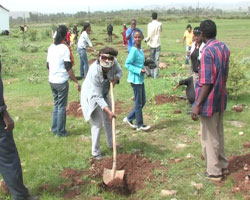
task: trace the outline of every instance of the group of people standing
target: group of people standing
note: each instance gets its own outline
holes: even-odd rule
[[[81,94],[81,106],[84,118],[87,122],[91,120],[92,154],[93,157],[98,160],[102,159],[100,144],[100,136],[103,123],[108,147],[112,149],[112,131],[111,120],[116,117],[111,108],[109,95],[110,81],[113,87],[119,83],[123,73],[121,68],[116,58],[118,54],[117,50],[110,47],[106,47],[100,50],[97,59],[91,66],[82,85],[79,84],[72,69],[72,63],[69,49],[65,43],[68,31],[66,26],[60,25],[57,29],[53,44],[48,48],[47,63],[47,67],[49,71],[49,82],[54,100],[51,130],[52,134],[59,136],[66,136],[69,134],[66,130],[66,107],[67,103],[69,86],[68,81],[69,77],[74,82],[77,89]],[[224,149],[224,138],[223,117],[227,102],[226,82],[228,77],[230,52],[226,44],[216,40],[217,29],[214,21],[210,20],[203,20],[199,27],[194,28],[193,32],[195,41],[191,46],[191,59],[192,73],[198,73],[198,79],[195,85],[195,99],[191,106],[193,106],[191,116],[193,120],[197,120],[200,115],[201,140],[202,152],[206,162],[206,169],[205,178],[215,181],[221,181],[224,176],[228,173],[228,162],[225,156]],[[131,85],[134,95],[134,106],[128,115],[124,118],[123,122],[127,124],[132,128],[138,131],[146,131],[150,129],[150,125],[145,125],[143,119],[142,110],[146,102],[146,95],[144,82],[144,78],[147,71],[144,64],[145,58],[141,44],[144,38],[141,29],[136,28],[136,20],[131,20],[131,26],[126,32],[128,44],[128,55],[125,63],[125,67],[129,72],[127,80]],[[35,197],[31,197],[27,189],[23,183],[20,160],[13,137],[14,122],[8,112],[3,96],[3,86],[0,74],[0,171],[12,195],[15,200],[24,200],[39,199]],[[155,58],[160,49],[158,45],[160,41],[156,39],[162,29],[161,24],[156,21],[157,17],[153,12],[151,24],[148,27],[148,36],[145,40],[152,49],[152,54],[156,54]],[[86,51],[86,44],[92,46],[87,36],[91,29],[90,24],[86,24],[79,39],[78,51],[82,56]]]
[[[223,175],[228,172],[227,168],[228,164],[224,154],[223,115],[227,101],[226,84],[228,73],[230,52],[225,44],[215,39],[217,32],[215,23],[210,20],[205,20],[191,32],[194,34],[194,41],[190,47],[190,53],[187,58],[191,60],[191,72],[195,78],[192,78],[193,81],[194,99],[190,102],[193,106],[191,114],[193,120],[197,120],[200,114],[201,128],[201,140],[203,152],[207,167],[206,174],[207,178],[217,181],[222,179]],[[81,87],[81,104],[85,121],[91,121],[92,151],[92,156],[97,159],[102,159],[100,147],[100,136],[103,123],[108,147],[112,149],[112,131],[111,122],[112,118],[116,117],[111,108],[109,96],[110,82],[115,86],[120,80],[122,76],[122,70],[116,58],[118,53],[114,48],[106,47],[99,51],[98,58],[91,66]],[[144,37],[141,29],[136,28],[136,20],[132,19],[131,26],[126,31],[126,35],[128,55],[125,64],[126,69],[129,71],[127,80],[131,85],[133,91],[134,107],[122,121],[127,124],[132,128],[138,131],[146,131],[150,129],[150,125],[144,125],[142,110],[146,102],[146,94],[144,82],[144,77],[148,73],[145,64],[145,58],[143,50],[141,46]],[[59,82],[55,83],[50,79],[53,75],[54,68],[62,69],[64,65],[64,77],[64,81],[70,77],[76,84],[79,91],[80,87],[74,76],[70,62],[69,52],[60,42],[60,40],[55,40],[55,43],[49,48],[48,55],[49,80],[54,98],[54,107],[52,125],[51,130],[58,134],[67,134],[67,132],[61,132],[62,128],[54,129],[55,121],[60,125],[61,121],[65,122],[65,114],[60,109],[58,102],[64,102],[63,106],[64,110],[66,106],[65,101],[60,101],[63,86],[67,92],[68,83]],[[157,67],[159,58],[160,48],[160,33],[162,30],[162,24],[157,21],[157,13],[152,13],[152,21],[148,26],[148,35],[144,41],[147,42],[150,48],[150,56],[154,61]],[[88,23],[78,41],[85,41],[85,44],[92,46],[88,41],[87,33],[92,29]],[[86,47],[78,45],[78,52],[82,51],[86,54]],[[157,71],[150,72],[153,78],[157,77]],[[60,59],[60,61],[54,61],[55,58]],[[57,80],[57,75],[55,72],[55,80]],[[59,39],[63,39],[63,34]]]

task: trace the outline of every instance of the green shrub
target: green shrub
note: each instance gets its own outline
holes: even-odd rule
[[[227,83],[227,90],[229,94],[229,97],[233,99],[238,99],[239,95],[248,90],[249,85],[245,74],[247,64],[240,64],[242,63],[238,60],[237,59],[238,56],[233,56],[233,54],[230,58],[229,69],[229,73]]]
[[[52,37],[52,31],[48,29],[47,29],[41,32],[41,39],[44,40],[48,38]]]
[[[29,37],[31,41],[36,41],[37,39],[37,32],[38,34],[37,30],[29,30],[28,33],[28,37]]]

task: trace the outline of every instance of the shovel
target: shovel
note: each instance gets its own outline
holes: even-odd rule
[[[115,124],[115,118],[112,118],[112,130],[113,148],[113,163],[112,168],[111,170],[106,168],[104,168],[103,179],[104,183],[107,185],[115,179],[120,179],[122,181],[124,176],[125,170],[116,170],[116,154],[117,156],[116,147],[116,141]],[[112,112],[115,113],[115,105],[113,91],[113,85],[111,81],[110,83],[110,90],[111,96],[112,108]]]

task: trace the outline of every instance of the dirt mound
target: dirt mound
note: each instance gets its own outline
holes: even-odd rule
[[[235,156],[229,159],[229,164],[228,168],[230,172],[235,183],[232,190],[234,192],[242,192],[242,193],[248,200],[250,197],[250,180],[249,182],[250,176],[250,154],[246,154],[248,155],[239,156]]]
[[[74,101],[72,102],[71,102],[67,105],[66,110],[66,114],[68,115],[72,115],[76,117],[82,117],[83,115],[81,108],[80,102]]]
[[[81,108],[80,102],[76,101],[73,101],[69,103],[66,108],[66,114],[69,115],[73,115],[73,116],[78,118],[79,117],[83,117],[83,114]],[[116,103],[115,101],[115,113],[118,114],[125,113],[123,112],[127,111],[127,109],[123,109],[121,105],[125,103],[121,101],[117,101]]]
[[[95,45],[96,46],[100,45],[101,46],[105,45],[104,44],[100,42],[96,42]]]
[[[124,180],[122,185],[120,180],[116,180],[112,181],[108,186],[103,184],[100,186],[109,191],[113,191],[125,195],[129,195],[143,188],[146,180],[152,180],[154,177],[153,173],[154,169],[161,168],[160,161],[152,162],[152,160],[142,156],[138,153],[134,154],[123,154],[117,155],[117,170],[125,170]],[[89,176],[95,178],[102,178],[103,174],[104,168],[112,169],[112,157],[103,159],[102,161],[92,160],[92,168],[88,172]]]
[[[177,98],[173,95],[160,94],[160,95],[155,96],[155,102],[158,106],[159,105],[167,103],[173,103],[177,101]]]

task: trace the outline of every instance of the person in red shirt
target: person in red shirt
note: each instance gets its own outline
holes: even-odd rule
[[[126,32],[127,30],[126,24],[123,25],[124,27],[122,34],[123,36],[123,46],[127,46]]]
[[[66,36],[67,44],[70,45],[70,38],[71,34],[69,26],[68,28],[67,35]]]

